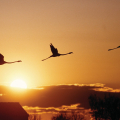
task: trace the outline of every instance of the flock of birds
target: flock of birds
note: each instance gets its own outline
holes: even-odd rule
[[[42,60],[43,61],[49,58],[53,57],[62,56],[60,55],[65,55],[73,53],[74,52],[65,53],[67,54],[62,54],[58,53],[57,47],[56,49],[52,44],[50,44],[50,48],[51,48],[52,55],[47,58]],[[8,62],[4,61],[4,57],[1,53],[0,55],[0,65],[2,65],[8,63],[9,64],[17,62],[23,62],[20,60],[12,62]]]
[[[55,57],[63,55],[67,55],[72,53],[74,52],[65,53],[67,54],[62,54],[58,53],[57,47],[56,49],[52,44],[51,42],[50,46],[52,54],[52,55],[42,60],[43,61],[52,57]],[[12,62],[8,62],[4,61],[4,57],[1,53],[0,55],[0,65],[2,65],[8,63],[9,64],[17,62],[23,62],[20,60]],[[120,48],[120,46],[117,47],[112,49],[108,49],[108,51],[109,51]]]

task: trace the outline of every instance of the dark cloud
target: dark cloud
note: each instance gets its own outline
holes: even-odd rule
[[[18,102],[23,106],[35,107],[48,108],[53,107],[55,108],[63,106],[63,105],[67,106],[76,105],[77,103],[78,107],[79,107],[83,108],[88,109],[90,108],[88,98],[91,94],[96,94],[99,96],[104,96],[104,94],[113,94],[119,96],[120,96],[120,90],[107,87],[104,86],[104,84],[76,84],[74,85],[63,85],[45,86],[39,87],[35,89],[19,89],[2,86],[0,86],[0,94],[1,94],[0,98],[0,102]]]

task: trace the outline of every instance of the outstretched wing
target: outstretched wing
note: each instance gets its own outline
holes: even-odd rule
[[[54,55],[58,54],[58,52],[57,48],[55,48],[52,44],[51,42],[50,47],[53,54]]]
[[[112,49],[108,49],[108,51],[120,48],[120,46],[117,47]]]
[[[0,61],[4,61],[4,57],[1,53],[0,56]]]

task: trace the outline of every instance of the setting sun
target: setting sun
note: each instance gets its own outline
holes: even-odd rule
[[[12,87],[22,88],[26,89],[27,88],[27,84],[22,80],[16,79],[18,80],[13,81],[10,85]]]

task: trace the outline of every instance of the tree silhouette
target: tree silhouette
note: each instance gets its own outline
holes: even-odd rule
[[[93,110],[92,115],[93,116],[94,116],[96,120],[100,120],[101,118],[106,120],[110,119],[111,120],[119,120],[120,118],[120,98],[116,96],[111,95],[109,94],[110,95],[105,95],[104,98],[97,97],[96,95],[90,95],[88,99],[89,99],[89,102],[92,112]]]

